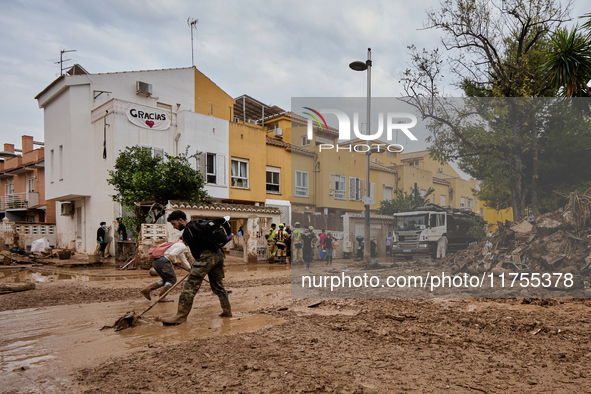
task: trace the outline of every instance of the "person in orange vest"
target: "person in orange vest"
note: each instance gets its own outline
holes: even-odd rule
[[[277,250],[277,254],[276,254],[279,259],[279,263],[286,263],[286,256],[287,248],[286,244],[289,237],[289,235],[284,228],[284,223],[279,223],[279,229],[276,233],[275,238]]]

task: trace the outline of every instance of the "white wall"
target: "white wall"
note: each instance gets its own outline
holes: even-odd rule
[[[96,246],[96,230],[102,220],[114,226],[114,219],[120,215],[119,205],[112,201],[113,187],[107,183],[108,171],[113,168],[116,156],[128,146],[141,145],[160,147],[173,156],[178,153],[175,139],[179,133],[178,151],[184,154],[186,145],[191,145],[191,154],[196,150],[215,153],[225,158],[226,186],[228,182],[229,123],[224,120],[191,112],[194,108],[195,95],[194,68],[146,71],[70,76],[58,80],[38,97],[40,107],[44,108],[45,147],[46,153],[46,198],[58,201],[75,201],[75,212],[74,216],[61,216],[59,204],[57,215],[58,246],[73,248],[86,253],[93,252]],[[129,122],[125,113],[128,102],[157,108],[159,102],[172,106],[171,126],[168,130],[160,131],[139,127]],[[216,199],[225,199],[229,197],[228,187],[206,185],[206,191]],[[152,84],[152,97],[137,96],[135,88],[138,80]],[[103,158],[104,121],[108,124],[106,131],[107,159]],[[62,149],[63,172],[60,177],[60,145]],[[81,223],[83,228],[77,232],[77,223]],[[109,91],[97,97],[98,91]],[[55,154],[52,162],[51,149]],[[79,220],[76,211],[82,216]]]
[[[209,116],[188,111],[180,111],[177,117],[178,131],[181,135],[179,142],[179,149],[181,153],[185,153],[185,148],[189,145],[189,154],[191,155],[197,152],[210,153],[215,153],[218,161],[223,157],[224,178],[225,180],[224,185],[214,185],[208,184],[205,188],[209,195],[216,199],[229,199],[229,175],[230,171],[229,160],[229,122],[225,120]]]

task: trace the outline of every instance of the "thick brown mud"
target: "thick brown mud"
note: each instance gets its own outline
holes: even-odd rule
[[[195,300],[195,306],[186,324],[164,328],[155,317],[175,313],[177,302],[156,305],[137,327],[117,332],[99,328],[112,324],[127,311],[143,311],[150,303],[141,297],[138,290],[155,279],[147,276],[122,280],[82,281],[73,279],[39,283],[37,290],[0,296],[0,363],[0,392],[13,393],[147,393],[226,392],[237,393],[335,392],[339,393],[442,392],[490,393],[591,392],[591,342],[590,325],[591,300],[564,299],[291,299],[290,272],[282,266],[228,266],[226,279],[234,314],[232,319],[219,319],[220,304],[205,282]],[[65,304],[43,304],[58,301],[69,292],[79,296],[66,299]],[[4,308],[5,300],[10,300],[11,308]]]

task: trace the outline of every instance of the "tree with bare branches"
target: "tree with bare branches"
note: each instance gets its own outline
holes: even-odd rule
[[[498,98],[539,97],[555,96],[556,90],[540,77],[539,66],[544,60],[544,52],[548,44],[548,34],[568,20],[572,0],[566,1],[564,5],[558,0],[441,0],[439,10],[428,11],[425,28],[440,30],[446,57],[437,49],[419,51],[411,45],[411,64],[401,77],[407,96],[405,100],[416,108],[423,118],[428,120],[431,133],[429,138],[431,154],[439,160],[459,160],[460,168],[480,180],[493,179],[501,174],[508,179],[514,217],[517,221],[524,217],[527,195],[537,214],[538,130],[532,115],[537,110],[524,101]],[[465,100],[451,100],[442,93],[442,77],[448,70],[457,78],[453,83],[469,97]]]

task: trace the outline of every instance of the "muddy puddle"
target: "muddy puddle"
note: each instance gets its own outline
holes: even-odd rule
[[[71,280],[87,282],[96,281],[106,281],[125,280],[141,278],[149,276],[148,271],[119,271],[115,269],[100,268],[96,270],[62,270],[43,268],[22,268],[0,267],[0,283],[35,283],[52,282],[66,280]]]
[[[28,387],[41,387],[40,392],[61,392],[58,376],[69,382],[68,373],[78,368],[95,365],[108,357],[146,346],[155,347],[165,344],[172,344],[193,339],[255,331],[267,326],[282,323],[282,319],[267,315],[252,313],[256,309],[270,305],[278,292],[288,294],[288,290],[277,287],[267,287],[266,294],[236,294],[231,298],[234,318],[219,318],[220,308],[218,298],[210,294],[198,294],[194,302],[195,307],[189,316],[188,323],[177,326],[165,327],[156,318],[176,313],[177,302],[158,304],[143,317],[140,326],[118,332],[111,329],[100,330],[104,325],[111,325],[128,311],[142,312],[151,304],[146,300],[139,300],[63,306],[0,312],[0,387],[22,388],[23,383]]]
[[[29,268],[4,266],[0,266],[0,283],[35,283],[52,282],[66,280],[72,280],[85,282],[102,281],[113,281],[135,279],[148,277],[150,273],[146,270],[119,270],[115,268],[75,269],[58,269],[33,267]],[[279,264],[242,264],[238,265],[229,265],[225,267],[226,272],[273,272],[289,270],[291,265]],[[177,270],[177,275],[185,273],[183,271]]]
[[[289,270],[292,266],[289,264],[242,264],[238,265],[226,265],[224,269],[227,272],[263,272],[267,271],[272,272]]]

